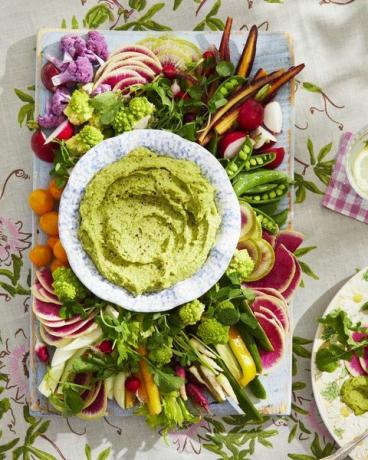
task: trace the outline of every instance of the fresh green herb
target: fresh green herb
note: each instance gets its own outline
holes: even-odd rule
[[[95,110],[99,116],[99,120],[102,125],[111,125],[113,121],[116,114],[123,105],[123,99],[120,91],[107,91],[107,92],[100,94],[96,96],[90,100],[90,104]]]
[[[228,61],[220,61],[216,66],[216,71],[220,77],[228,77],[234,74],[234,65],[232,62]]]
[[[368,311],[368,301],[364,303],[361,307],[361,311]]]
[[[64,187],[68,180],[70,174],[70,170],[74,167],[78,160],[78,158],[72,155],[69,150],[66,146],[64,141],[61,141],[57,152],[54,160],[53,167],[50,172],[51,176],[55,177],[56,185],[60,188]]]

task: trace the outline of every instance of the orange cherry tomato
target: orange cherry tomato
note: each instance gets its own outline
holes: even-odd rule
[[[49,184],[49,185],[48,189],[50,193],[55,200],[60,200],[64,187],[59,188],[56,183],[56,179],[52,179]]]
[[[59,238],[58,237],[50,236],[47,240],[47,245],[52,249],[53,249],[55,245],[59,240]]]
[[[53,272],[58,268],[63,267],[67,267],[70,265],[67,263],[65,263],[58,259],[54,259],[51,264],[50,266],[50,270]]]
[[[40,189],[36,189],[31,192],[29,196],[29,204],[32,210],[38,215],[42,215],[53,210],[54,204],[54,200],[52,196],[48,190]]]
[[[56,211],[52,211],[44,214],[40,217],[39,223],[41,230],[45,232],[46,234],[50,236],[54,236],[58,235],[58,214]]]
[[[67,263],[68,261],[67,255],[65,250],[62,245],[60,240],[58,240],[55,244],[53,248],[53,253],[56,258],[62,262]]]
[[[29,258],[34,265],[38,267],[44,266],[46,265],[51,261],[52,257],[52,251],[50,247],[46,245],[36,245],[29,253]]]

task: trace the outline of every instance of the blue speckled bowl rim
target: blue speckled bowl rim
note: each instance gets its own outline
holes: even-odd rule
[[[99,298],[132,311],[145,312],[166,311],[203,295],[221,278],[227,267],[236,248],[239,239],[241,220],[239,203],[224,169],[215,157],[203,147],[170,132],[150,129],[131,131],[104,141],[93,148],[78,161],[71,174],[61,199],[59,211],[59,232],[61,241],[67,253],[70,266],[83,284]],[[140,145],[149,148],[160,154],[179,159],[193,160],[200,168],[202,173],[216,189],[216,202],[221,221],[216,241],[204,265],[191,277],[161,291],[135,296],[123,288],[110,282],[100,275],[91,259],[84,250],[77,236],[79,221],[79,207],[86,186],[97,172],[109,164],[121,158]]]

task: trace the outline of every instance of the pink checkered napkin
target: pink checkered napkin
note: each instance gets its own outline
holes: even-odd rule
[[[344,164],[348,144],[354,134],[350,132],[346,132],[341,137],[334,170],[322,202],[322,205],[341,214],[351,217],[363,222],[368,223],[368,200],[364,200],[358,195],[356,193],[349,183]]]

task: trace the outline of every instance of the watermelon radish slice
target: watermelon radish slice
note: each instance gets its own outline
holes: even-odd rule
[[[240,203],[241,219],[241,226],[240,241],[247,239],[252,232],[252,231],[256,224],[256,216],[254,211],[251,206],[247,203],[243,202]]]
[[[137,78],[141,78],[137,72],[127,69],[123,67],[122,69],[116,69],[103,75],[98,84],[96,87],[100,86],[102,84],[108,84],[112,87],[113,87],[122,80],[129,78],[135,77]]]
[[[347,371],[353,376],[367,375],[367,373],[362,366],[361,361],[360,363],[360,358],[354,353],[350,361],[344,361]]]
[[[93,318],[89,317],[89,318],[82,320],[72,324],[68,324],[64,326],[56,327],[45,326],[45,331],[57,337],[68,337],[66,338],[72,337],[72,334],[77,332],[81,332],[82,327],[84,331],[90,327],[88,326],[91,326],[93,322]]]
[[[146,79],[138,75],[138,77],[133,77],[121,79],[121,80],[117,82],[117,84],[113,87],[113,91],[120,90],[122,90],[131,86],[139,85],[143,85],[148,82],[147,81]]]
[[[262,229],[262,239],[266,240],[272,247],[275,247],[276,236],[271,234],[272,233],[267,232],[266,230]]]
[[[84,401],[84,408],[85,408],[91,405],[96,399],[101,389],[102,381],[100,381],[102,380],[98,381],[93,385],[91,389],[87,390],[84,391],[81,395],[81,396]]]
[[[107,68],[105,74],[114,70],[124,68],[129,69],[135,71],[144,78],[150,81],[155,77],[156,73],[150,67],[140,60],[136,59],[131,59],[123,61],[118,61]]]
[[[154,52],[150,49],[145,46],[139,45],[124,45],[116,50],[112,53],[110,54],[109,59],[119,54],[129,52],[133,52],[143,54],[148,56],[155,61],[158,60]]]
[[[258,295],[262,295],[266,294],[277,298],[282,302],[285,309],[289,308],[283,296],[280,292],[273,288],[261,287],[258,288],[253,291]]]
[[[62,319],[59,321],[49,321],[43,320],[41,321],[43,325],[52,328],[62,327],[67,325],[74,324],[81,321],[82,317],[78,315],[76,315],[72,317],[67,319]]]
[[[262,313],[256,312],[255,315],[258,321],[268,337],[274,349],[273,351],[266,351],[261,349],[260,353],[262,364],[262,366],[265,371],[269,371],[277,365],[280,361],[284,353],[285,345],[285,337],[283,329],[272,319],[268,318],[264,315]]]
[[[60,306],[50,303],[41,301],[40,299],[35,298],[33,304],[33,311],[37,318],[41,321],[45,320],[46,321],[59,321],[63,319],[59,314]]]
[[[304,239],[304,237],[300,232],[288,230],[282,230],[284,231],[280,231],[276,238],[276,242],[275,245],[277,246],[281,244],[282,244],[291,252],[295,252],[296,249],[303,243]]]
[[[112,57],[102,66],[97,70],[94,80],[95,84],[94,85],[96,88],[101,82],[101,78],[108,72],[113,69],[118,69],[122,63],[135,61],[139,61],[143,63],[153,71],[155,75],[159,74],[162,70],[161,64],[155,56],[155,60],[149,56],[136,52],[125,52],[116,55]]]
[[[39,282],[45,290],[54,295],[55,294],[54,290],[52,286],[53,282],[52,272],[48,269],[42,269],[44,270],[37,271],[36,274],[36,278],[37,278]]]
[[[246,281],[246,286],[253,287],[251,282],[255,282],[260,279],[265,277],[269,273],[270,273],[273,267],[275,259],[274,251],[270,244],[264,240],[255,241],[261,252],[261,257],[257,265]]]
[[[293,254],[287,250],[283,244],[281,244],[276,247],[275,254],[275,261],[271,271],[265,276],[253,282],[246,282],[247,287],[253,288],[264,287],[271,287],[282,292],[288,288],[295,274],[296,266]]]
[[[255,224],[253,228],[249,234],[248,233],[248,238],[258,241],[260,241],[262,238],[262,227],[260,222],[256,217],[255,222]]]
[[[259,313],[263,314],[265,316],[270,319],[274,320],[278,325],[278,326],[284,330],[283,326],[278,318],[273,311],[261,306],[259,309]]]
[[[31,289],[33,296],[45,302],[53,303],[57,305],[63,304],[59,301],[57,296],[44,289],[40,282],[36,282],[36,283],[32,285]]]
[[[301,279],[302,277],[302,273],[299,262],[298,261],[294,255],[295,268],[295,272],[294,276],[286,290],[282,291],[282,294],[287,302],[290,302],[297,289],[300,284]]]
[[[246,239],[248,240],[240,241],[237,246],[239,250],[243,249],[247,250],[249,255],[254,262],[254,263],[256,267],[259,262],[261,257],[261,251],[257,243],[250,239]]]
[[[360,363],[364,371],[368,374],[368,347],[365,347],[363,351],[363,356],[359,358]]]
[[[46,331],[42,325],[41,323],[40,328],[40,335],[42,339],[47,345],[57,347],[55,348],[60,348],[68,344],[71,340],[66,338],[58,337],[54,336]]]
[[[96,397],[93,402],[83,409],[77,416],[83,419],[94,419],[98,418],[102,416],[106,413],[107,407],[107,393],[104,382],[102,382],[100,388]]]
[[[252,306],[252,310],[255,312],[262,312],[260,308],[264,308],[272,312],[276,317],[285,331],[288,332],[290,325],[288,316],[287,312],[282,303],[282,302],[275,298],[267,295],[259,296],[254,299]]]

